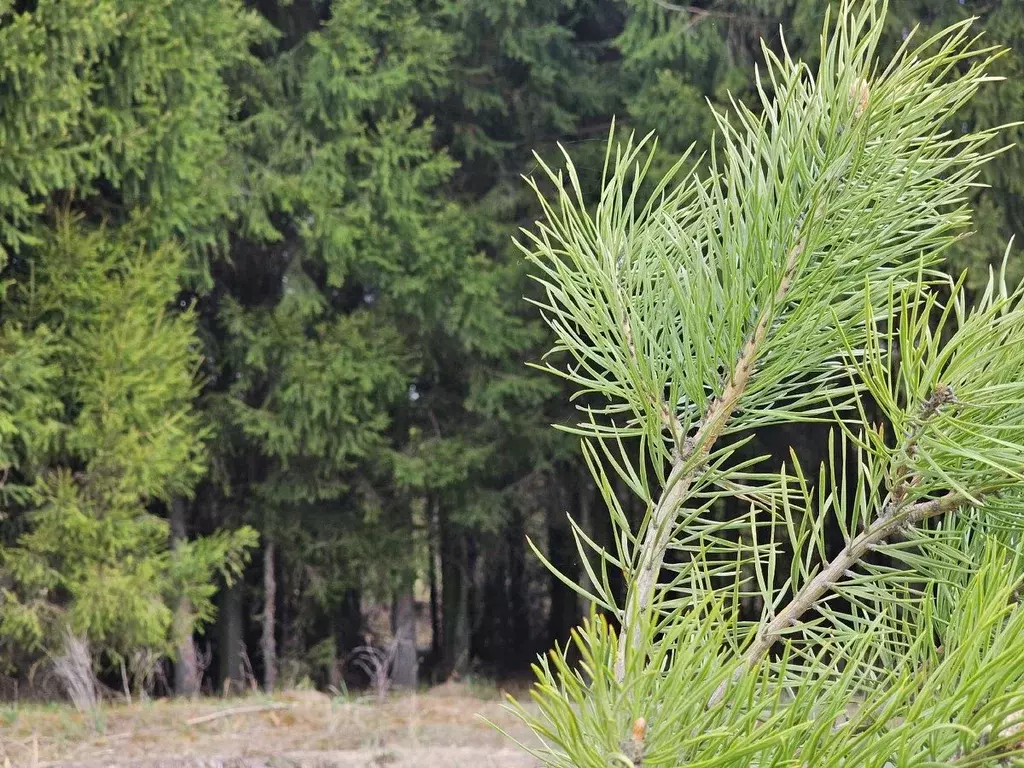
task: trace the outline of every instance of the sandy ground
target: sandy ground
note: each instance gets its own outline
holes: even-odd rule
[[[186,766],[213,768],[381,767],[532,768],[536,763],[484,720],[488,719],[522,741],[529,741],[529,734],[513,715],[504,710],[497,690],[447,685],[425,693],[389,697],[382,702],[374,698],[340,699],[313,692],[292,692],[270,698],[212,699],[189,702],[160,700],[135,704],[105,706],[95,714],[80,714],[65,706],[0,707],[0,765],[36,768],[51,766],[167,768]]]

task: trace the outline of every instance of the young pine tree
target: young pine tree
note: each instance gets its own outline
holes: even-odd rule
[[[965,21],[923,42],[911,35],[890,63],[874,59],[886,6],[867,0],[841,3],[834,23],[827,20],[816,67],[764,50],[767,65],[757,78],[763,113],[714,114],[721,138],[706,164],[681,162],[656,185],[644,180],[653,154],[643,143],[610,149],[600,200],[588,207],[570,161],[563,173],[544,168],[556,195],[525,247],[547,296],[540,307],[568,364],[545,366],[575,386],[586,419],[574,427],[617,532],[610,552],[573,526],[590,587],[578,587],[596,610],[573,637],[575,666],[564,648],[537,663],[536,713],[515,705],[541,742],[532,752],[548,766],[854,766],[993,765],[1024,756],[1024,614],[1018,605],[1024,526],[1024,286],[1011,290],[995,275],[974,308],[967,308],[962,280],[951,282],[937,270],[942,255],[969,223],[968,197],[997,133],[947,131],[948,120],[986,83],[998,49],[980,47]],[[819,468],[802,467],[794,452],[780,467],[741,452],[753,433],[772,424],[832,422],[830,460]],[[615,475],[645,503],[643,520],[629,520],[612,489]],[[742,500],[738,516],[721,515],[720,501]],[[829,548],[826,528],[840,531],[842,547]],[[625,579],[625,597],[618,599],[611,575]],[[753,619],[740,607],[754,603],[760,612]]]

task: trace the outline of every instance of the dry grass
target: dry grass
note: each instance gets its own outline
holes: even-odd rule
[[[535,764],[480,718],[485,717],[523,740],[528,736],[514,718],[503,710],[498,689],[451,684],[423,693],[390,696],[382,701],[375,698],[331,698],[321,693],[297,691],[270,697],[184,701],[161,700],[128,706],[106,706],[92,713],[80,713],[67,706],[25,706],[0,710],[0,764],[36,768],[44,766],[229,766],[392,766],[450,766],[454,768],[530,768]],[[250,710],[192,725],[188,722],[223,710]],[[259,704],[284,704],[285,708],[250,711]]]

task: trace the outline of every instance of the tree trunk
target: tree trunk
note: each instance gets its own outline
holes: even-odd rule
[[[508,603],[510,649],[511,653],[506,662],[513,670],[528,666],[528,660],[533,654],[529,601],[529,582],[526,569],[526,534],[525,521],[521,508],[513,508],[507,531],[508,562],[509,572]]]
[[[280,630],[278,648],[278,674],[284,687],[294,686],[298,682],[295,662],[304,657],[304,639],[297,617],[301,614],[298,605],[299,590],[289,583],[289,578],[292,574],[285,564],[285,555],[278,558],[281,568],[278,572],[278,592],[279,600],[276,611]]]
[[[614,545],[605,534],[608,528],[600,524],[604,516],[600,505],[602,500],[595,493],[589,475],[580,477],[582,470],[577,470],[575,488],[578,513],[578,521],[582,529],[597,543],[608,551],[612,551]],[[575,593],[576,603],[575,622],[579,622],[580,618],[589,616],[592,604],[581,594]],[[588,591],[592,589],[587,573],[579,559],[579,555],[576,551],[577,583]],[[575,551],[575,542],[572,543]]]
[[[219,631],[220,673],[222,689],[226,692],[241,692],[245,686],[245,667],[243,659],[243,584],[237,580],[232,586],[222,592],[219,615],[220,633]]]
[[[276,599],[277,587],[275,573],[275,544],[273,538],[267,537],[264,550],[264,604],[262,620],[263,625],[262,629],[261,648],[264,667],[264,689],[268,692],[273,691],[277,681],[277,656],[275,636],[276,624]]]
[[[395,647],[392,669],[392,683],[397,687],[415,689],[418,682],[418,669],[416,635],[416,608],[412,583],[403,586],[394,598],[392,619]]]
[[[176,646],[176,656],[174,666],[174,691],[177,696],[191,697],[200,693],[201,677],[193,634],[193,619],[190,602],[182,596],[175,607],[173,630]],[[186,503],[183,498],[175,498],[170,504],[170,522],[172,542],[172,548],[176,554],[187,540]]]
[[[361,593],[358,589],[347,589],[343,595],[335,624],[337,631],[337,645],[340,651],[344,655],[365,644],[366,640],[363,633],[363,625],[361,608],[362,604]]]
[[[579,468],[570,464],[562,474],[559,493],[555,497],[559,504],[547,507],[548,540],[549,560],[559,571],[587,590],[593,589],[580,561],[580,557],[565,510],[585,533],[600,543],[603,539],[601,533],[594,530],[590,512],[589,486],[581,477]],[[548,645],[565,642],[573,628],[578,625],[581,617],[590,611],[586,599],[568,587],[554,575],[549,574],[549,591],[551,606],[548,623]],[[566,504],[560,503],[564,497]]]
[[[442,589],[442,624],[443,646],[441,670],[444,678],[457,678],[465,674],[469,665],[469,642],[470,638],[468,572],[468,556],[465,532],[451,523],[446,512],[442,510],[439,515]]]
[[[329,653],[325,661],[326,665],[326,672],[328,683],[328,689],[335,692],[340,692],[344,686],[344,679],[342,673],[342,669],[338,659],[338,645],[336,641],[329,647]],[[339,633],[335,629],[333,620],[331,623],[331,638],[337,638]]]
[[[436,665],[441,653],[442,633],[438,586],[436,542],[437,538],[436,514],[436,506],[434,501],[431,497],[427,502],[428,550],[428,574],[431,628],[431,655],[432,663]]]
[[[83,638],[67,633],[64,638],[63,655],[54,660],[54,672],[63,683],[69,697],[78,711],[89,711],[95,709],[99,703],[99,694],[96,677],[93,671],[93,660],[87,641]]]
[[[480,617],[479,626],[474,628],[471,639],[471,645],[478,660],[501,674],[506,674],[511,670],[515,647],[512,630],[513,626],[509,585],[508,549],[503,541],[497,539],[488,543],[484,558],[487,566],[481,575],[480,596],[481,604],[477,613]]]

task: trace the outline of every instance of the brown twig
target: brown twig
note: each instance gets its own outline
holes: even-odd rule
[[[192,726],[207,723],[218,719],[257,713],[292,708],[292,704],[271,703],[259,705],[249,705],[220,711],[192,718],[186,721],[185,725]]]
[[[898,465],[893,474],[893,484],[877,518],[855,538],[820,572],[803,586],[792,599],[758,634],[757,638],[744,654],[743,663],[737,671],[737,676],[758,662],[787,629],[798,624],[800,618],[816,604],[826,592],[832,589],[876,546],[916,524],[975,501],[982,494],[976,494],[973,499],[959,492],[950,492],[940,497],[905,505],[908,490],[918,483],[919,478],[914,476],[910,464],[927,424],[943,406],[957,402],[954,391],[947,385],[939,384],[929,398],[922,405],[915,429],[907,434],[903,448],[906,459]],[[716,690],[709,702],[710,707],[722,700],[727,683],[722,683]]]

